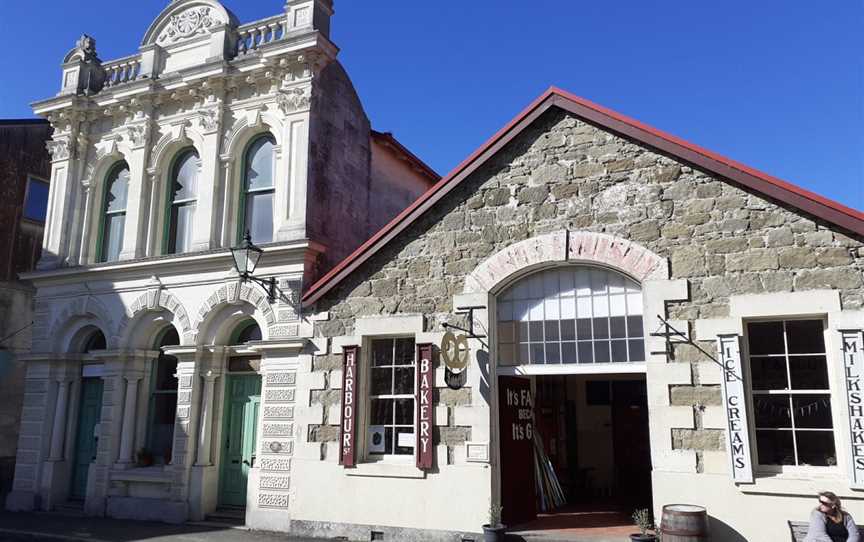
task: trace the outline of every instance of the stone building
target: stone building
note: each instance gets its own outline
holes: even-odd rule
[[[296,359],[312,329],[299,304],[301,289],[344,258],[440,178],[389,134],[373,131],[349,77],[336,58],[338,49],[330,40],[331,0],[288,0],[273,17],[243,24],[217,0],[173,0],[145,31],[138,53],[118,60],[101,61],[93,37],[83,36],[63,60],[60,93],[33,106],[36,113],[50,121],[51,185],[43,251],[36,271],[23,275],[36,289],[31,353],[26,358],[26,380],[13,490],[5,502],[10,510],[79,508],[89,515],[180,521],[221,513],[243,517],[251,526],[285,529],[294,431]],[[230,250],[246,237],[264,252],[254,276],[265,286],[239,276]]]
[[[29,351],[33,290],[18,280],[18,274],[34,270],[40,254],[47,202],[50,162],[45,143],[50,136],[50,127],[44,120],[0,120],[0,259],[3,263],[0,269],[0,396],[4,397],[0,405],[0,499],[11,489],[18,436],[19,422],[22,403],[25,368],[18,356]]]
[[[371,130],[327,35],[333,6],[321,0],[289,0],[284,14],[242,26],[215,0],[172,1],[146,33],[139,54],[113,62],[100,62],[88,37],[64,59],[62,93],[35,106],[54,125],[52,189],[41,270],[27,276],[37,288],[36,313],[11,509],[56,509],[77,500],[88,514],[181,521],[234,511],[251,527],[362,540],[475,540],[492,504],[503,504],[506,522],[517,525],[536,516],[535,447],[545,449],[568,500],[636,507],[685,502],[707,506],[717,540],[769,540],[787,536],[786,519],[806,519],[818,489],[837,492],[855,516],[862,516],[864,412],[856,406],[864,345],[863,214],[561,91],[549,90],[441,181],[389,135]],[[233,270],[229,250],[246,228],[264,251],[256,276],[278,279],[275,300]]]
[[[787,520],[807,520],[818,490],[835,491],[855,517],[864,517],[861,396],[864,214],[553,88],[548,91],[399,217],[305,292],[303,305],[314,321],[313,353],[298,369],[297,440],[292,468],[291,529],[301,533],[334,533],[362,541],[378,530],[388,539],[461,540],[485,523],[490,502],[503,504],[505,523],[529,522],[536,514],[532,433],[538,434],[570,501],[589,507],[610,501],[628,507],[651,506],[658,518],[663,504],[686,502],[707,507],[715,540],[778,540],[788,536]],[[422,462],[424,423],[432,423],[432,467]],[[433,361],[431,415],[423,382],[426,359]],[[321,507],[330,499],[340,507]]]

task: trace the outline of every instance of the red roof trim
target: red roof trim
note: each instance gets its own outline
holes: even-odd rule
[[[727,178],[771,198],[787,204],[864,237],[864,213],[710,151],[633,119],[554,87],[551,87],[479,148],[377,233],[310,287],[302,299],[304,306],[311,305],[405,228],[480,166],[490,156],[495,153],[552,106],[557,106],[593,124],[635,140],[720,176]]]

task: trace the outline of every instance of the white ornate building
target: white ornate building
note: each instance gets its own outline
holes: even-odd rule
[[[220,505],[246,511],[249,525],[285,529],[292,449],[297,355],[312,324],[300,314],[299,290],[359,245],[428,188],[439,177],[388,134],[373,132],[350,80],[336,58],[338,49],[330,40],[331,0],[288,0],[281,13],[245,25],[216,0],[173,0],[147,29],[137,54],[105,63],[97,57],[95,40],[85,35],[63,60],[60,93],[33,106],[52,123],[52,181],[43,255],[37,271],[25,277],[37,287],[32,352],[29,359],[14,487],[6,503],[9,510],[52,510],[80,501],[86,514],[182,521],[204,517]],[[277,298],[272,301],[257,283],[239,281],[229,249],[247,233],[265,251],[255,276],[277,279]]]

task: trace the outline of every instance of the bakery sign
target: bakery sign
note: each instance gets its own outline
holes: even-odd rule
[[[861,330],[840,330],[841,334],[845,384],[850,428],[850,486],[857,489],[864,489],[864,386],[864,344]]]
[[[356,443],[357,381],[357,360],[359,352],[359,346],[347,346],[343,349],[344,355],[342,397],[342,406],[340,432],[340,463],[345,467],[351,467],[355,466]]]
[[[445,383],[452,389],[459,389],[464,386],[467,380],[467,369],[469,361],[470,351],[468,344],[468,337],[464,334],[456,335],[452,332],[448,331],[443,336],[440,348],[442,360],[445,368]]]
[[[727,420],[726,442],[731,464],[731,471],[734,482],[739,483],[753,483],[753,475],[746,405],[746,400],[739,341],[739,336],[735,334],[718,336],[718,352],[722,366],[722,377],[724,406]]]
[[[432,405],[432,398],[434,378],[432,358],[433,348],[431,344],[421,344],[416,347],[418,364],[416,388],[417,392],[416,425],[417,429],[416,448],[416,466],[420,469],[431,469],[433,465],[433,450],[432,433],[434,409]]]

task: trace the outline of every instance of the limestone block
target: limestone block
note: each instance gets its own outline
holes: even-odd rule
[[[711,429],[721,429],[725,431],[727,428],[727,422],[726,413],[724,407],[722,406],[706,406],[702,413],[702,424],[704,428]]]

